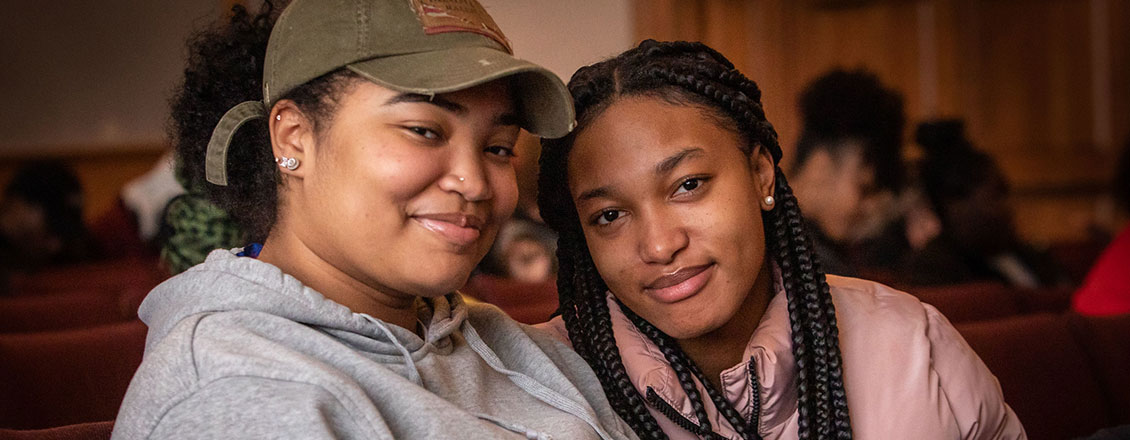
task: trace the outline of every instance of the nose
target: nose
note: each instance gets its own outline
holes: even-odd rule
[[[687,247],[689,240],[686,230],[676,219],[666,217],[656,213],[650,215],[638,216],[636,222],[642,224],[639,230],[639,253],[641,258],[645,263],[654,264],[667,264],[673,262],[678,253]]]
[[[488,179],[484,161],[476,151],[466,151],[471,149],[459,149],[459,151],[453,151],[449,158],[448,172],[439,181],[439,187],[444,191],[460,194],[465,200],[472,202],[488,200],[493,196]]]

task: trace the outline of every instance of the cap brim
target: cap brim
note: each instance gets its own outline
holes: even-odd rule
[[[552,138],[565,136],[573,129],[575,116],[571,96],[563,82],[553,73],[535,64],[519,59],[499,50],[486,47],[461,47],[451,49],[377,58],[351,64],[348,68],[378,84],[397,91],[430,95],[458,91],[503,78],[511,78],[523,128],[538,136]]]

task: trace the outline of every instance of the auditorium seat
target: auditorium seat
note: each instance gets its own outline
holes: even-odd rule
[[[1129,391],[1106,388],[1096,365],[1081,344],[1079,335],[1074,332],[1068,314],[1037,313],[989,321],[958,323],[954,325],[999,380],[1006,401],[1013,409],[1025,427],[1030,439],[1067,439],[1090,434],[1102,428],[1116,425],[1118,421],[1112,418],[1109,393]]]
[[[168,276],[160,268],[156,258],[126,258],[121,259],[73,265],[48,269],[28,274],[12,274],[8,283],[8,296],[26,296],[72,290],[77,288],[108,289],[142,288],[148,290],[153,288]]]
[[[0,334],[0,397],[0,428],[17,429],[35,429],[114,419],[133,374],[141,362],[147,328],[141,321],[129,321],[90,328],[48,332],[12,334]]]
[[[140,303],[138,289],[127,289],[123,290],[82,288],[68,291],[35,295],[0,298],[0,333],[29,332],[82,328],[136,319],[137,308]]]
[[[1016,315],[1021,312],[1014,293],[1011,288],[1002,284],[993,282],[979,282],[958,285],[909,287],[906,291],[923,302],[930,304],[936,308],[952,322],[965,322],[995,319]]]
[[[1130,424],[1130,315],[1107,316],[1101,317],[1085,316],[1070,312],[1071,322],[1081,344],[1096,366],[1100,383],[1111,398],[1111,414],[1119,424]]]
[[[1044,312],[1059,313],[1069,310],[1071,305],[1071,298],[1076,288],[1074,287],[1043,287],[1045,288],[1023,289],[1014,289],[1014,293],[1016,297],[1022,313],[1033,313]]]
[[[83,423],[50,428],[29,430],[0,429],[0,440],[106,440],[110,439],[114,424],[113,420],[107,421]]]
[[[504,311],[512,318],[517,321],[528,324],[535,324],[547,321],[557,308],[558,304],[556,281],[552,279],[539,283],[522,282],[502,277],[476,273],[460,291],[460,292],[475,299],[495,305]]]

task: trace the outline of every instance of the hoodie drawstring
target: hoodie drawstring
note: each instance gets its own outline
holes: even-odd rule
[[[410,352],[408,350],[382,321],[378,320],[367,314],[363,313],[357,313],[362,316],[382,330],[392,343],[404,356],[409,375],[408,379],[419,386],[423,385],[421,377]]]
[[[579,418],[591,426],[602,439],[609,440],[613,439],[596,420],[596,416],[576,402],[547,387],[526,375],[506,368],[501,359],[487,345],[476,332],[469,322],[465,321],[461,327],[462,332],[465,339],[473,350],[494,370],[506,376],[521,389],[545,403]]]

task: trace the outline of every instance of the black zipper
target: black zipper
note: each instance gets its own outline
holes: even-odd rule
[[[760,394],[760,388],[759,379],[755,368],[756,364],[752,355],[749,360],[747,373],[750,381],[749,385],[751,392],[752,406],[749,419],[747,424],[755,440],[762,440],[759,430],[760,424],[760,413],[761,409]]]
[[[687,431],[711,440],[717,439],[724,440],[728,440],[727,438],[717,433],[703,429],[701,426],[693,422],[684,416],[670,405],[655,392],[653,388],[649,386],[647,389],[647,394],[646,399],[649,404],[670,420]]]

